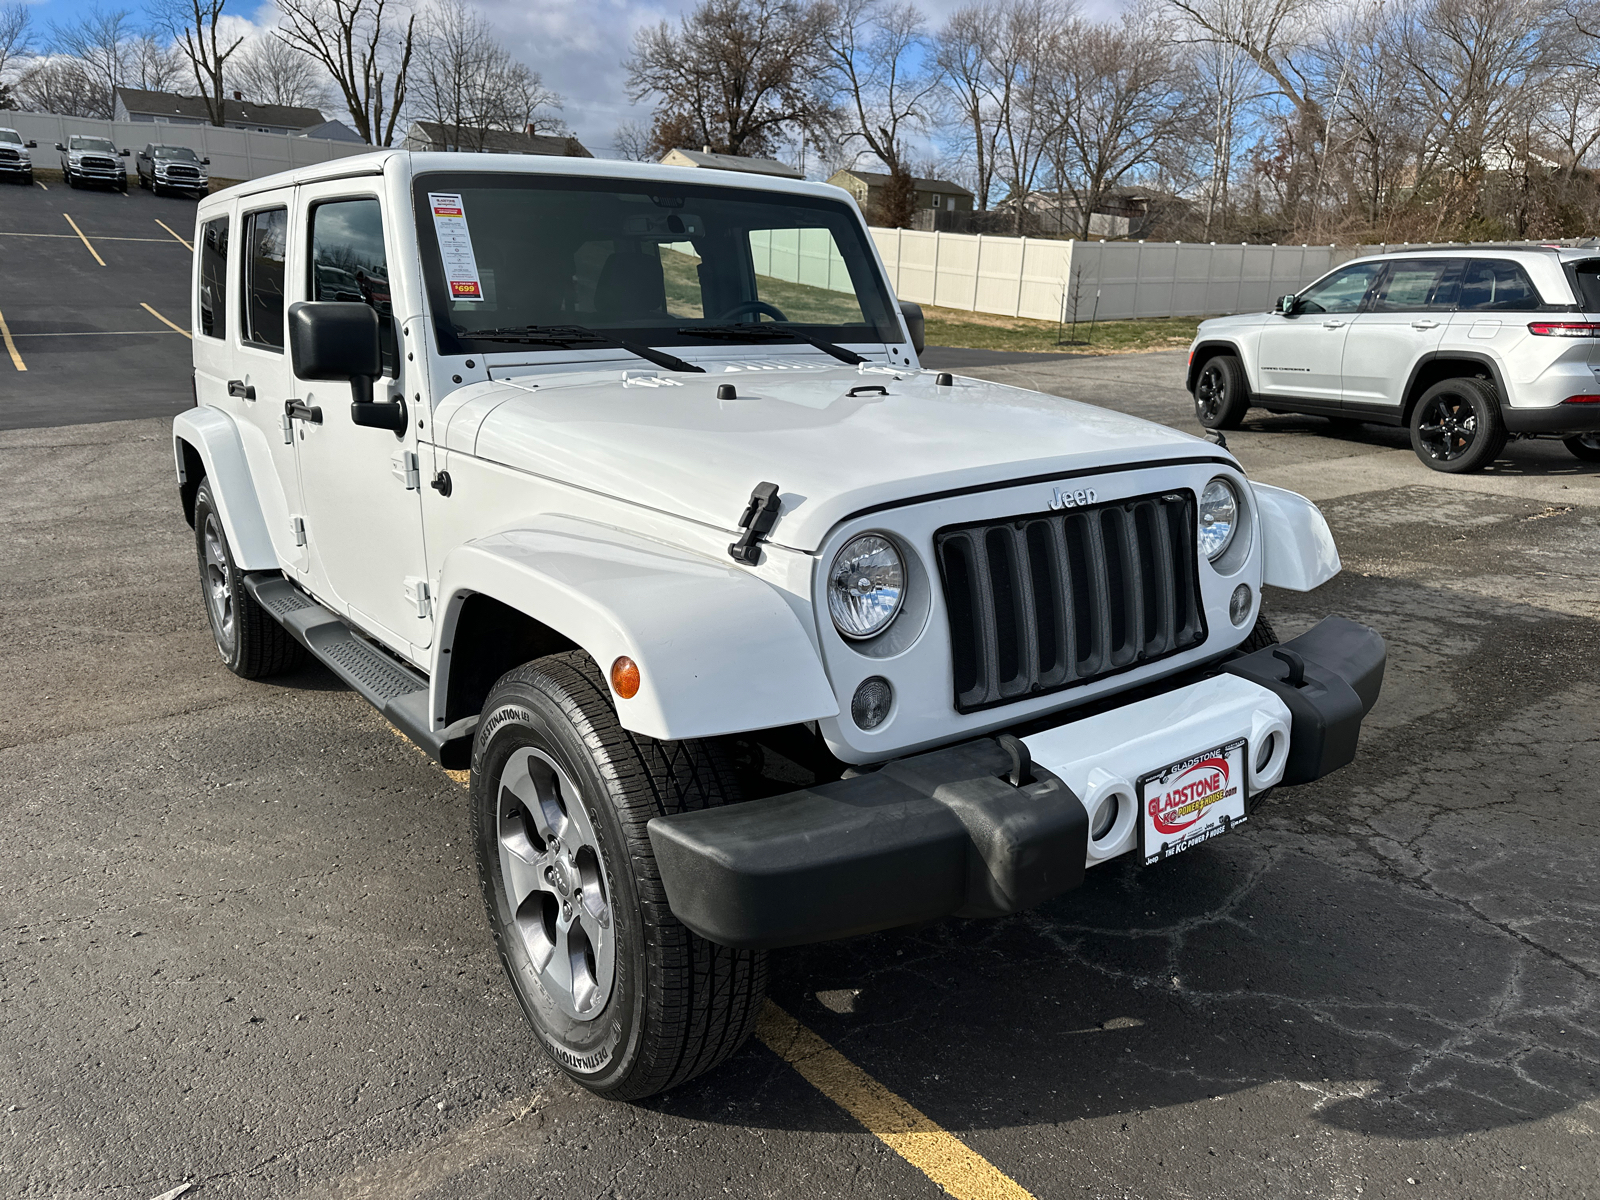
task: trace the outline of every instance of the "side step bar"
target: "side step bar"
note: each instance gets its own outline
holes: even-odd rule
[[[380,711],[395,727],[448,770],[469,767],[476,716],[468,718],[441,730],[433,730],[429,718],[427,677],[383,652],[359,636],[344,620],[306,595],[276,571],[245,574],[242,580],[252,597],[323,665]]]

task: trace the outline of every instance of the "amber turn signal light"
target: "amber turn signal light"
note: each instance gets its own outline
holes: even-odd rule
[[[622,699],[632,699],[637,693],[640,686],[640,674],[637,664],[628,656],[621,656],[614,661],[610,669],[610,682],[615,693]]]

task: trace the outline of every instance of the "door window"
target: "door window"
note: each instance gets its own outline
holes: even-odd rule
[[[281,352],[284,344],[285,274],[287,219],[286,209],[279,208],[252,213],[246,217],[244,271],[243,340],[248,344]]]
[[[1297,311],[1309,313],[1354,313],[1359,309],[1382,263],[1360,263],[1337,271],[1307,288],[1298,298]]]
[[[1464,311],[1533,311],[1541,308],[1542,302],[1530,278],[1518,264],[1507,260],[1474,260],[1468,265],[1462,282],[1459,308]]]
[[[1459,259],[1437,258],[1393,261],[1375,291],[1371,308],[1377,312],[1446,311],[1453,309],[1457,303],[1464,262]]]
[[[383,233],[380,203],[375,197],[319,203],[311,211],[308,295],[315,301],[365,302],[378,313],[383,374],[397,377],[392,301]]]
[[[200,331],[203,335],[220,339],[226,337],[226,281],[229,221],[226,216],[206,222],[203,227],[200,241],[199,288],[197,308],[200,320]]]

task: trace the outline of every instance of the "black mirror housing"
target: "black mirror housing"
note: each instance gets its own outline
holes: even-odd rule
[[[62,143],[58,142],[55,145],[55,149],[61,152],[65,152],[66,148]]]
[[[201,159],[202,165],[209,166],[211,161],[208,157]]]
[[[387,429],[400,436],[407,429],[408,417],[404,401],[377,403],[372,402],[373,382],[382,374],[382,362],[379,317],[375,310],[363,302],[296,302],[288,308],[288,334],[293,372],[298,378],[311,381],[348,381],[352,389],[351,421],[358,426]]]
[[[903,300],[898,303],[914,349],[919,356],[925,348],[925,318],[921,305]]]
[[[120,150],[119,155],[122,157],[130,157],[130,151],[127,147]]]
[[[36,140],[30,140],[26,142],[26,148],[30,149],[37,148],[37,144]]]

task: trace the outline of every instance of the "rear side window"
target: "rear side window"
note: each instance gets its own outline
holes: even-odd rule
[[[203,224],[199,249],[199,290],[196,307],[199,314],[200,331],[203,335],[220,339],[226,337],[226,279],[229,232],[229,218],[222,217]]]
[[[245,218],[243,340],[250,345],[281,351],[284,344],[285,274],[287,219],[286,209],[278,208],[250,214]]]
[[[1462,282],[1459,309],[1463,311],[1533,311],[1542,308],[1542,301],[1530,278],[1518,264],[1507,260],[1474,260],[1468,265]]]
[[[1376,312],[1432,311],[1453,309],[1457,303],[1464,262],[1459,259],[1418,259],[1392,261],[1385,276],[1376,290],[1371,307]]]
[[[373,308],[379,316],[384,375],[397,377],[390,283],[379,200],[369,198],[323,202],[311,209],[308,294],[316,301],[364,302]]]
[[[1569,264],[1569,274],[1582,309],[1587,313],[1600,312],[1600,259],[1588,259]]]

